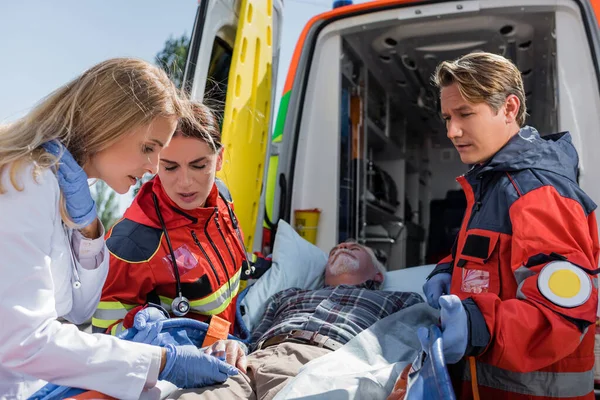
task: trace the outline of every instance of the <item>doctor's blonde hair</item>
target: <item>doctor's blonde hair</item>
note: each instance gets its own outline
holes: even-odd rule
[[[10,168],[9,175],[11,183],[16,190],[23,190],[16,178],[25,165],[34,164],[34,179],[42,170],[56,166],[57,158],[48,153],[41,147],[44,143],[56,139],[63,143],[80,165],[84,166],[91,156],[105,149],[136,128],[150,123],[157,117],[184,117],[194,122],[191,105],[180,94],[165,72],[146,61],[129,58],[114,58],[102,62],[92,67],[70,82],[56,90],[43,100],[24,117],[10,124],[0,127],[0,178],[6,168]],[[61,197],[61,217],[69,226],[73,226],[64,207],[64,201]],[[0,195],[6,191],[0,179]]]

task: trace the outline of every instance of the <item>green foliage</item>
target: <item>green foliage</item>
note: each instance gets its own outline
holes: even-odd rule
[[[134,198],[138,193],[141,188],[142,185],[151,179],[152,179],[153,175],[148,174],[144,174],[146,175],[142,176],[142,179],[139,179],[133,189],[133,194]]]
[[[186,61],[190,39],[185,33],[181,37],[177,38],[170,37],[166,42],[164,47],[156,56],[156,62],[162,69],[166,71],[178,88],[182,87]]]
[[[98,181],[93,187],[92,193],[95,200],[98,214],[98,216],[102,222],[106,230],[110,229],[115,222],[120,218],[118,211],[119,211],[119,205],[117,195],[107,184],[102,181]]]

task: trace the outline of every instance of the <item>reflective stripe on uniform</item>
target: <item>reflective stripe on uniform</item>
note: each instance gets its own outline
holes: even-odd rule
[[[119,320],[123,319],[131,309],[135,308],[137,306],[135,305],[124,304],[116,301],[101,301],[93,315],[92,321],[92,325],[96,327],[105,329],[109,327]]]
[[[215,315],[220,313],[228,307],[232,300],[237,294],[239,290],[241,270],[238,270],[234,276],[231,279],[212,294],[201,299],[190,301],[190,306],[192,311],[205,315]],[[161,306],[170,311],[173,299],[165,296],[159,296],[161,304]]]
[[[111,329],[110,334],[112,335],[116,335],[120,333],[126,329],[124,327],[122,322],[119,323],[114,325]]]
[[[546,372],[538,371],[523,373],[510,371],[486,364],[477,361],[476,368],[478,385],[492,388],[504,391],[535,396],[541,396],[557,398],[567,398],[583,396],[587,395],[593,391],[593,371],[579,372]],[[466,364],[463,376],[465,380],[470,381],[471,377],[469,366]]]

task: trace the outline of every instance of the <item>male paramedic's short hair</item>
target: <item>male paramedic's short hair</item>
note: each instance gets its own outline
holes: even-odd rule
[[[524,126],[526,115],[525,93],[521,74],[517,67],[509,60],[502,56],[484,52],[475,52],[463,56],[453,61],[444,61],[438,65],[432,79],[435,86],[439,89],[457,83],[459,91],[464,99],[473,104],[485,102],[496,112],[503,106],[507,97],[512,94],[518,97],[520,101],[520,108],[515,119],[519,126]]]

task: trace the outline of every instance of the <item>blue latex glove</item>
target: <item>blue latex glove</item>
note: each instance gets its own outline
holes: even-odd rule
[[[430,306],[436,309],[440,309],[439,300],[440,296],[446,294],[450,294],[450,288],[452,275],[449,273],[438,273],[427,280],[423,287],[423,290],[427,301]]]
[[[468,317],[465,309],[459,297],[455,295],[448,295],[439,297],[439,302],[441,309],[441,322],[444,358],[448,364],[455,364],[465,355],[468,339]]]
[[[133,341],[141,343],[146,343],[151,344],[154,339],[161,333],[162,327],[162,322],[168,319],[161,310],[155,307],[147,307],[135,313],[133,327],[138,330],[138,333],[134,336]]]
[[[43,144],[43,148],[49,153],[60,158],[58,166],[57,180],[62,193],[65,199],[66,209],[70,217],[74,223],[80,226],[86,226],[92,223],[97,217],[96,205],[92,197],[88,183],[88,178],[85,172],[74,159],[70,152],[58,141],[54,140]]]
[[[238,374],[238,370],[224,362],[212,356],[205,354],[193,345],[175,346],[170,344],[166,346],[166,363],[164,369],[159,375],[159,379],[168,381],[180,388],[195,388],[202,387],[224,382],[231,376]]]

